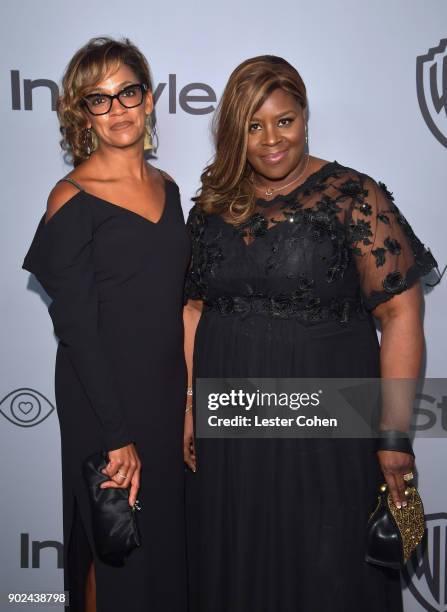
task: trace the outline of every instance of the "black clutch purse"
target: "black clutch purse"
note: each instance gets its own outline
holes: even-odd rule
[[[129,496],[128,489],[118,488],[111,488],[101,489],[99,485],[111,479],[100,471],[105,468],[108,462],[107,452],[99,452],[88,457],[83,463],[83,474],[89,492],[92,514],[93,533],[96,552],[99,558],[105,563],[115,566],[123,566],[126,558],[134,548],[140,546],[141,541],[136,518],[136,511],[141,509],[138,500],[132,508],[128,500]]]
[[[407,506],[399,509],[395,506],[387,489],[387,485],[383,484],[380,488],[377,506],[370,516],[367,525],[366,561],[373,564],[394,569],[402,569],[424,536],[425,528],[425,520],[423,504],[418,492],[414,486],[407,486],[406,491]]]

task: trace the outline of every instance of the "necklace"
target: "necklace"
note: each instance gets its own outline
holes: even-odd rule
[[[259,191],[264,191],[266,197],[270,197],[276,192],[287,188],[297,182],[304,174],[307,168],[309,161],[309,155],[308,155],[303,169],[301,173],[293,180],[287,184],[280,187],[274,188],[269,187],[265,188],[266,187],[260,187],[256,186],[253,182],[255,188]]]

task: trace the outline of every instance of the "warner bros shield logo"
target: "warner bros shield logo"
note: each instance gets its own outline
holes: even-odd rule
[[[420,108],[425,121],[427,125],[433,134],[441,144],[447,147],[447,38],[441,40],[438,46],[430,49],[426,54],[417,57],[416,70],[417,93]]]
[[[403,579],[411,593],[420,605],[422,610],[430,612],[447,612],[447,513],[426,514],[426,531],[423,542],[406,566],[403,572]]]

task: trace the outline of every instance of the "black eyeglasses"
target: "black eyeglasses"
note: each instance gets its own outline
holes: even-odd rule
[[[102,115],[110,112],[115,97],[124,108],[133,108],[142,104],[144,98],[144,94],[148,91],[148,86],[145,84],[133,84],[126,87],[115,95],[100,93],[95,93],[87,95],[81,100],[82,105],[93,115]]]

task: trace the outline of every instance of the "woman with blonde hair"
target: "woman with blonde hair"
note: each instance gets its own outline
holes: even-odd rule
[[[192,244],[192,259],[186,286],[185,333],[190,385],[198,378],[418,378],[423,348],[420,277],[436,266],[436,261],[415,235],[384,185],[349,167],[312,156],[308,152],[306,88],[298,72],[281,57],[263,56],[244,61],[229,77],[215,120],[215,158],[202,175],[202,185],[188,221]],[[195,612],[400,612],[402,607],[399,573],[365,563],[366,523],[380,483],[385,478],[397,506],[406,505],[404,476],[413,469],[413,453],[408,437],[395,437],[387,427],[381,439],[257,439],[193,437],[198,408],[188,395],[184,447],[185,460],[189,467],[187,512],[191,610]],[[379,344],[373,318],[378,318],[383,332]]]
[[[93,38],[73,56],[66,70],[57,110],[62,132],[62,147],[71,158],[75,168],[53,188],[22,268],[34,273],[52,299],[49,310],[59,341],[56,360],[55,391],[61,434],[63,494],[64,562],[65,589],[69,591],[70,610],[108,612],[184,612],[186,604],[183,492],[184,472],[182,449],[186,371],[183,350],[182,297],[184,278],[190,253],[189,239],[185,230],[178,188],[171,178],[145,161],[145,150],[149,149],[153,122],[152,82],[146,58],[128,39]],[[142,544],[130,553],[123,566],[115,568],[97,554],[87,486],[81,469],[87,456],[106,450],[108,461],[104,473],[109,479],[101,487],[128,489],[131,508],[138,499],[141,509],[137,515]]]

